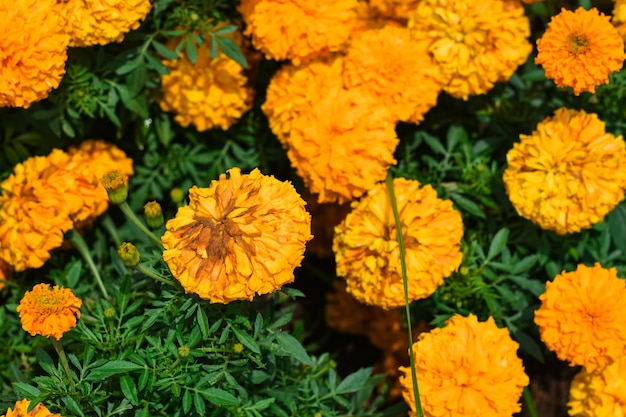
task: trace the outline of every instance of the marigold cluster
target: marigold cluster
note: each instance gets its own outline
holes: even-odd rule
[[[362,302],[387,308],[404,305],[404,293],[395,223],[386,184],[382,183],[375,185],[360,201],[352,203],[352,210],[341,224],[336,227],[333,246],[338,276],[345,278],[349,292]],[[435,190],[429,185],[420,188],[418,180],[394,179],[394,185],[404,240],[407,269],[409,302],[430,296],[461,263],[460,241],[463,235],[463,225],[460,213],[454,209],[451,201],[439,199]]]
[[[228,170],[228,176],[223,174],[207,188],[192,187],[189,192],[189,206],[179,208],[175,218],[168,221],[162,240],[165,249],[163,257],[175,278],[181,283],[186,292],[198,294],[202,298],[221,303],[227,303],[234,300],[250,300],[257,294],[270,293],[293,281],[293,272],[302,260],[306,242],[311,239],[310,228],[310,216],[305,210],[303,201],[290,183],[282,182],[271,176],[264,176],[257,168],[247,175],[242,175],[239,168]]]
[[[519,214],[546,229],[561,234],[577,232],[603,220],[608,213],[623,200],[626,187],[626,145],[621,136],[616,137],[605,131],[605,124],[594,114],[562,108],[556,111],[554,116],[546,118],[531,135],[520,135],[520,140],[507,154],[508,166],[504,172],[503,179],[509,198]]]
[[[196,47],[197,55],[195,64],[183,51],[178,60],[167,60],[163,62],[171,72],[161,77],[163,95],[159,103],[162,110],[175,113],[174,119],[182,126],[186,127],[193,124],[199,132],[215,128],[227,129],[231,126],[247,111],[252,107],[253,91],[248,85],[248,79],[242,66],[221,52],[212,60],[208,41]]]
[[[589,11],[581,7],[574,11],[562,9],[560,13],[552,18],[545,33],[537,42],[538,53],[535,62],[543,67],[547,78],[553,79],[559,87],[572,87],[575,95],[585,92],[595,93],[595,86],[609,82],[609,74],[621,69],[624,61],[624,42],[618,31],[610,22],[610,17],[598,12],[594,7]]]
[[[264,53],[268,59],[281,60],[291,60],[296,66],[305,60],[341,50],[348,40],[355,21],[355,10],[358,4],[357,0],[338,0],[329,2],[325,0],[242,0],[239,9],[246,24],[245,35],[251,36],[254,47]]]
[[[84,47],[94,45],[103,45],[113,42],[121,42],[127,32],[138,28],[151,9],[151,2],[147,0],[64,0],[58,2],[57,9],[65,20],[65,29],[70,36],[70,46]]]
[[[421,0],[408,23],[414,39],[428,42],[428,48],[434,59],[440,65],[444,78],[444,90],[452,96],[466,100],[471,95],[483,94],[489,91],[496,82],[508,81],[518,66],[524,63],[532,50],[532,46],[527,39],[530,34],[530,25],[521,3],[499,0],[470,0],[466,1],[446,0]]]
[[[69,38],[64,32],[62,18],[54,10],[56,0],[17,0],[0,2],[0,40],[2,38],[0,68],[0,107],[19,107],[28,108],[32,103],[46,98],[51,90],[58,86],[65,72],[65,63],[67,59],[67,49]]]
[[[82,301],[75,296],[71,289],[56,286],[52,287],[48,284],[36,284],[31,291],[27,291],[21,300],[16,310],[19,314],[23,329],[33,336],[39,335],[61,339],[64,333],[76,326],[77,320],[81,316],[80,309]]]
[[[369,0],[369,5],[378,13],[386,18],[397,19],[404,22],[408,21],[419,4],[420,0]]]
[[[458,314],[449,319],[444,328],[435,329],[428,333],[422,333],[413,347],[416,372],[419,383],[420,396],[429,400],[422,402],[424,415],[430,417],[451,417],[455,416],[480,417],[493,417],[510,416],[521,410],[519,399],[525,386],[530,382],[525,373],[522,362],[517,355],[518,343],[512,340],[507,329],[499,329],[491,316],[486,322],[479,322],[476,316],[463,317]],[[399,370],[404,373],[400,380],[404,387],[403,395],[415,416],[415,403],[410,369],[402,366]]]
[[[41,403],[37,404],[31,411],[28,411],[31,401],[27,399],[23,399],[15,403],[13,409],[9,408],[6,413],[1,417],[61,417],[61,414],[52,413]]]
[[[570,386],[568,406],[568,414],[573,417],[622,417],[626,415],[626,375],[626,357],[622,356],[613,363],[600,371],[590,372],[583,368],[574,378]]]
[[[440,70],[429,54],[427,41],[418,42],[412,39],[407,28],[388,26],[383,28],[366,31],[353,39],[348,48],[344,62],[343,74],[345,87],[350,88],[360,87],[373,94],[382,106],[386,107],[396,121],[419,123],[426,112],[436,105],[438,95],[442,87]]]
[[[550,350],[554,351],[559,359],[569,362],[572,366],[581,365],[591,372],[605,367],[626,353],[626,281],[617,277],[617,270],[613,268],[602,268],[597,262],[592,268],[581,264],[572,272],[563,272],[555,277],[553,281],[546,284],[546,290],[540,297],[541,305],[535,313],[535,322],[539,328],[541,339]]]
[[[626,0],[615,0],[611,20],[611,22],[618,32],[624,41],[626,38]]]

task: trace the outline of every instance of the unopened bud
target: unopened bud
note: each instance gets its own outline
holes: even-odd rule
[[[184,202],[184,192],[179,188],[173,188],[170,192],[170,197],[172,201],[178,207],[182,206]]]
[[[106,190],[109,198],[112,203],[116,204],[120,204],[126,201],[128,194],[128,176],[122,174],[118,171],[111,171],[104,175],[101,180],[102,184]]]
[[[132,243],[124,242],[119,246],[118,253],[123,263],[126,267],[133,268],[139,264],[140,260],[140,254],[136,247]]]
[[[150,228],[156,229],[160,228],[164,224],[164,219],[161,206],[158,202],[154,201],[150,201],[144,205],[144,212],[147,223]]]

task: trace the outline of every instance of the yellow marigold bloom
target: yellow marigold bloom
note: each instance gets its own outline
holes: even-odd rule
[[[626,353],[626,281],[617,277],[617,270],[613,268],[603,268],[597,263],[592,267],[579,264],[575,272],[563,272],[555,277],[553,281],[546,284],[546,291],[540,296],[541,306],[535,313],[535,322],[539,328],[541,338],[548,348],[556,353],[559,359],[569,362],[572,366],[581,365],[591,372],[605,367]]]
[[[175,278],[180,281],[186,292],[198,294],[202,298],[221,303],[227,303],[234,300],[251,300],[255,294],[265,294],[277,290],[285,284],[293,281],[293,272],[302,260],[306,242],[311,239],[310,228],[310,216],[304,208],[304,202],[289,182],[282,182],[271,176],[264,176],[257,168],[247,175],[242,175],[239,168],[232,168],[207,188],[192,187],[189,192],[189,206],[179,208],[175,218],[168,221],[162,240],[165,249],[163,257]]]
[[[615,0],[611,20],[611,22],[621,36],[623,40],[626,39],[626,0]]]
[[[295,65],[299,65],[304,59],[314,58],[327,53],[341,50],[347,41],[355,21],[354,17],[357,0],[338,0],[334,1],[318,0],[242,0],[239,9],[246,24],[245,35],[251,36],[254,47],[264,53],[267,58],[278,60],[291,60]]]
[[[304,65],[298,66],[287,64],[281,67],[273,76],[267,89],[265,102],[262,106],[263,113],[268,117],[270,128],[284,146],[287,147],[287,138],[292,129],[293,120],[305,113],[309,112],[312,102],[318,101],[326,92],[343,88],[343,57],[336,55],[312,61]]]
[[[393,156],[398,140],[395,130],[395,124],[387,109],[379,103],[375,97],[362,89],[334,89],[311,103],[309,110],[293,120],[291,133],[287,139],[288,156],[292,165],[312,193],[319,194],[318,199],[320,203],[331,202],[345,203],[358,198],[380,181],[385,179],[388,167],[396,162]]]
[[[501,0],[470,0],[466,1],[448,0],[421,0],[408,24],[415,40],[425,40],[429,42],[429,51],[440,66],[444,76],[444,90],[454,97],[467,100],[468,96],[482,94],[488,92],[496,82],[508,81],[518,66],[525,62],[532,49],[532,45],[527,41],[530,31],[530,25],[522,4]]]
[[[341,224],[335,228],[334,248],[338,275],[346,279],[348,291],[364,303],[380,306],[387,309],[404,305],[404,292],[395,224],[386,184],[381,182],[374,187],[359,201],[352,203],[352,210]],[[409,302],[430,296],[461,263],[460,241],[463,235],[463,225],[460,213],[454,209],[451,201],[439,199],[435,190],[429,184],[421,188],[418,181],[399,178],[394,180],[394,185],[404,240],[408,279],[408,296]]]
[[[609,73],[620,70],[624,60],[624,43],[618,31],[610,22],[610,17],[598,12],[594,7],[590,11],[580,7],[574,12],[564,9],[557,15],[552,18],[545,33],[537,42],[538,53],[535,62],[543,67],[547,78],[553,79],[559,87],[572,87],[576,96],[585,91],[594,93],[597,85],[609,83]]]
[[[178,60],[167,60],[163,63],[169,68],[170,73],[161,77],[163,95],[159,103],[162,110],[175,113],[174,119],[182,126],[186,127],[193,124],[199,132],[215,128],[227,129],[240,119],[243,114],[252,107],[253,91],[248,85],[248,79],[244,72],[244,68],[236,62],[220,52],[213,60],[210,55],[209,41],[197,47],[197,59],[195,65],[182,51]]]
[[[27,411],[30,404],[30,400],[26,399],[22,399],[16,403],[13,409],[9,408],[6,413],[1,417],[61,417],[61,414],[52,413],[41,403],[37,404],[30,412]]]
[[[370,6],[382,15],[388,18],[396,19],[407,22],[419,4],[420,0],[369,0]]]
[[[65,29],[70,36],[70,46],[76,46],[80,47],[96,45],[103,45],[113,42],[121,42],[127,32],[138,28],[151,9],[151,2],[147,0],[63,0],[58,2],[58,8],[61,14],[65,17],[66,23]]]
[[[520,135],[520,140],[507,154],[508,166],[504,172],[503,179],[509,198],[519,214],[546,229],[561,234],[577,232],[603,220],[608,213],[623,200],[626,187],[626,145],[620,136],[616,137],[605,131],[605,124],[594,114],[562,108],[556,111],[554,116],[546,118],[531,135]]]
[[[96,211],[99,201],[97,190],[98,182],[90,167],[86,165],[79,156],[71,156],[61,150],[55,149],[47,156],[34,156],[17,165],[11,175],[0,184],[0,257],[19,271],[29,268],[39,268],[50,256],[50,251],[60,246],[63,241],[63,233],[73,228],[75,223],[85,221]]]
[[[33,336],[38,335],[60,339],[64,333],[76,326],[77,320],[81,316],[80,309],[82,301],[75,296],[71,289],[57,286],[52,287],[48,284],[36,284],[31,291],[27,291],[21,300],[16,310],[19,314],[23,329]]]
[[[343,75],[346,88],[361,87],[373,93],[382,106],[386,107],[394,118],[399,121],[418,123],[423,119],[423,115],[432,107],[436,105],[438,95],[442,88],[440,70],[429,54],[427,41],[418,42],[411,39],[409,30],[401,27],[387,26],[381,29],[366,31],[354,39],[348,48],[344,63]]]
[[[589,372],[583,368],[574,378],[570,386],[568,408],[568,414],[573,417],[622,417],[626,416],[626,376],[626,357],[622,356],[601,371]]]
[[[65,63],[67,59],[67,48],[69,37],[64,33],[62,19],[54,10],[55,0],[18,0],[14,1],[1,1],[0,6],[0,35],[1,43],[0,50],[2,58],[0,62],[0,107],[19,107],[28,108],[32,103],[46,98],[51,90],[58,86],[65,72]]]
[[[529,379],[525,373],[521,359],[517,355],[518,343],[512,340],[507,329],[499,329],[491,316],[486,322],[479,322],[476,316],[465,317],[456,315],[447,321],[446,326],[420,335],[418,340],[413,346],[415,365],[420,394],[426,401],[422,401],[424,414],[428,417],[451,417],[455,416],[476,417],[495,417],[510,416],[521,410],[519,399],[525,386],[529,384]],[[415,405],[410,368],[401,367],[400,371],[404,373],[400,380],[404,387],[403,395],[415,416]]]

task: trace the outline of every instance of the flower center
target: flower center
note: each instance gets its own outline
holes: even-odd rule
[[[567,48],[570,55],[577,56],[580,54],[585,54],[589,48],[589,38],[585,35],[574,33],[568,37],[567,44]]]

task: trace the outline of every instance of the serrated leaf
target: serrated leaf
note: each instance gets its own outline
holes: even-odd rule
[[[195,392],[193,396],[193,401],[195,410],[198,416],[205,416],[206,410],[206,406],[204,400],[204,399],[200,393],[201,392]]]
[[[232,330],[235,336],[242,345],[243,345],[255,353],[260,353],[260,348],[250,335],[242,331],[235,327],[232,327]]]
[[[347,393],[356,392],[360,390],[364,386],[372,372],[372,368],[363,368],[349,375],[339,384],[334,392],[337,394],[343,394]]]
[[[183,411],[185,415],[186,414],[190,411],[192,404],[192,396],[190,391],[186,389],[183,395],[182,400]]]
[[[212,33],[219,35],[222,35],[231,33],[238,29],[236,25],[227,25],[223,27],[218,29]]]
[[[178,54],[174,51],[168,48],[160,42],[153,40],[152,45],[158,54],[167,59],[178,59]]]
[[[246,59],[244,55],[239,47],[234,40],[227,37],[213,36],[215,40],[224,54],[236,62],[244,68],[248,68],[248,64]]]
[[[306,351],[300,342],[294,337],[287,333],[281,331],[276,334],[276,341],[279,347],[288,355],[293,357],[302,363],[309,365],[313,364],[311,359]]]
[[[16,382],[11,384],[17,393],[24,397],[32,399],[41,395],[41,391],[37,388],[31,385],[24,383]]]
[[[482,210],[477,204],[463,196],[457,193],[450,193],[450,197],[454,202],[456,204],[461,208],[469,213],[481,218],[484,219],[486,218],[485,214]]]
[[[239,405],[239,400],[227,391],[221,389],[215,388],[208,388],[199,392],[206,400],[213,404],[220,406],[235,406]]]
[[[101,366],[92,369],[90,373],[86,379],[99,381],[110,377],[116,375],[134,371],[144,369],[144,367],[129,361],[119,360],[115,360],[107,363]]]
[[[501,228],[495,235],[491,242],[490,246],[488,250],[487,259],[492,259],[501,253],[505,246],[508,240],[509,233],[509,229],[505,228]]]
[[[69,396],[66,396],[61,399],[69,411],[71,411],[74,415],[82,417],[84,417],[84,414],[81,409],[79,404],[78,403],[75,399]]]
[[[196,319],[200,328],[201,331],[204,338],[208,338],[210,334],[209,329],[209,324],[207,315],[201,307],[200,306],[197,310],[196,315]]]
[[[125,375],[120,378],[120,387],[125,397],[134,405],[139,405],[138,392],[134,379],[127,375]]]
[[[544,363],[544,357],[540,345],[529,335],[522,331],[518,330],[513,334],[513,338],[518,341],[521,350],[527,353],[531,356],[539,361],[540,363]]]

